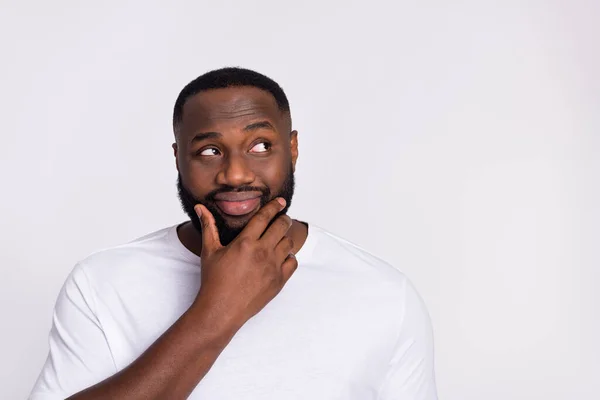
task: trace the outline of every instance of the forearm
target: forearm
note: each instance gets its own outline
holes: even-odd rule
[[[70,397],[71,400],[91,400],[113,398],[132,400],[186,399],[196,386],[207,373],[240,326],[215,315],[214,310],[210,310],[199,304],[195,304],[133,363],[123,370],[109,378]]]

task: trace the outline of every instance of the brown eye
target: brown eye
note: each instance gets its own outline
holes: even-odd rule
[[[269,151],[271,147],[271,144],[267,142],[260,142],[253,146],[251,150],[250,151],[254,153],[264,153]]]
[[[220,154],[218,149],[217,149],[213,147],[209,147],[209,148],[204,149],[198,153],[199,155],[204,156],[215,156]]]

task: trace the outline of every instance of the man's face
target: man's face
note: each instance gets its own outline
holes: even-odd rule
[[[179,197],[183,208],[198,231],[202,228],[193,207],[200,202],[213,214],[223,246],[227,244],[236,237],[256,212],[269,201],[278,196],[286,198],[287,206],[281,213],[285,213],[291,204],[294,188],[294,171],[297,154],[297,132],[290,132],[289,116],[280,111],[271,93],[252,87],[233,87],[202,92],[188,99],[184,107],[182,121],[176,136],[177,141],[174,147],[179,174],[178,183]]]

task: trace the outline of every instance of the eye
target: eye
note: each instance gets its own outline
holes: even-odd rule
[[[205,156],[215,156],[220,154],[219,150],[213,147],[208,147],[210,148],[206,148],[198,152],[198,155]]]
[[[250,152],[255,153],[263,153],[267,152],[271,149],[272,145],[270,143],[266,142],[260,142],[253,146]]]

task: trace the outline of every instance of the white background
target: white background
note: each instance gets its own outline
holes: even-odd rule
[[[0,2],[0,146],[1,162],[0,399],[25,399],[45,359],[53,304],[64,279],[76,261],[98,249],[121,243],[184,219],[176,197],[176,173],[172,151],[171,112],[176,95],[186,83],[207,70],[224,66],[244,66],[263,72],[279,82],[288,94],[300,143],[296,195],[291,214],[344,236],[399,267],[411,278],[429,307],[435,329],[437,375],[440,400],[583,400],[600,398],[600,271],[600,3],[596,1],[311,1],[35,1]]]

